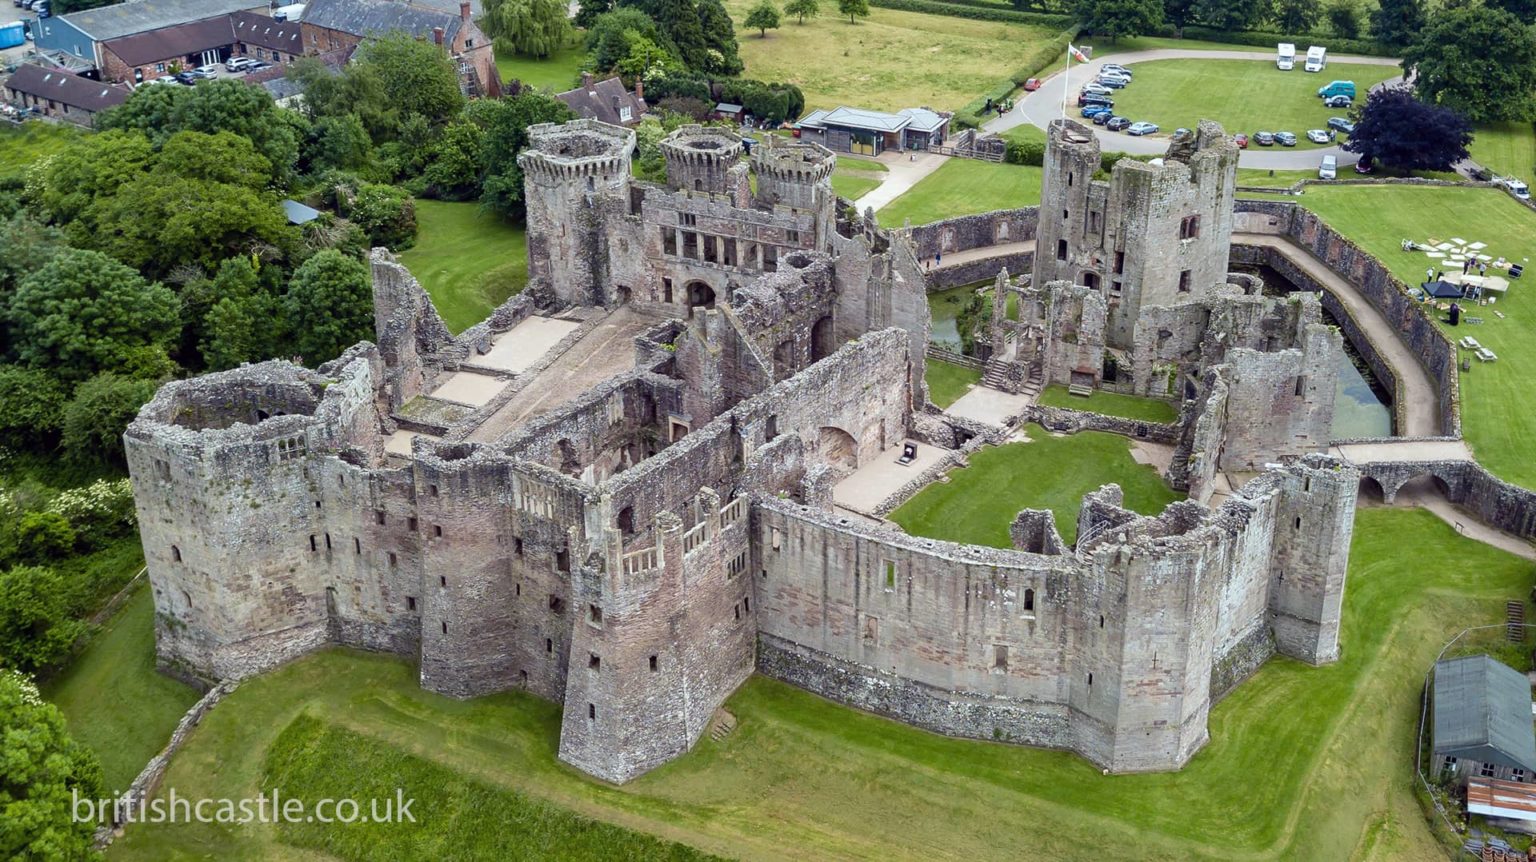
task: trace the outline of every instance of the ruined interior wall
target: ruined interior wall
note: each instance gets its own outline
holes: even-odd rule
[[[1335,400],[1335,379],[1342,350],[1342,339],[1334,328],[1316,324],[1307,328],[1304,348],[1265,353],[1242,349],[1229,351],[1225,360],[1232,370],[1228,378],[1227,425],[1219,468],[1225,470],[1251,470],[1280,459],[1324,450],[1330,440]]]
[[[437,372],[435,354],[452,340],[452,336],[438,314],[429,296],[407,269],[398,263],[386,248],[374,248],[370,257],[373,296],[375,339],[387,370],[383,379],[389,408],[396,409],[425,390],[428,382]]]
[[[1310,455],[1290,465],[1275,479],[1279,489],[1273,557],[1271,564],[1270,609],[1278,652],[1314,664],[1336,661],[1344,590],[1360,475],[1358,469],[1326,456]]]
[[[1046,286],[1046,297],[1043,371],[1046,384],[1071,385],[1074,374],[1088,375],[1095,384],[1102,378],[1106,334],[1107,308],[1102,295],[1081,286],[1053,283]]]
[[[681,384],[658,375],[639,372],[604,382],[561,409],[539,416],[502,443],[500,450],[509,457],[536,463],[594,485],[640,462],[664,448],[667,444],[667,415],[681,412]]]
[[[1022,207],[946,219],[912,227],[905,232],[919,261],[930,260],[938,254],[948,254],[996,245],[1034,240],[1039,218],[1039,207]]]

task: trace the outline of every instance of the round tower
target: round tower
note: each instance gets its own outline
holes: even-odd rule
[[[684,191],[734,195],[745,172],[739,169],[743,146],[740,136],[724,128],[688,125],[679,128],[666,137],[660,145],[665,158],[669,186]]]
[[[530,286],[552,291],[560,304],[601,305],[607,301],[604,285],[607,265],[601,207],[594,205],[601,198],[624,198],[630,178],[630,157],[635,147],[635,134],[630,130],[586,118],[562,124],[540,124],[529,127],[529,146],[517,158],[524,175]]]
[[[809,141],[780,144],[776,136],[767,136],[766,142],[752,153],[753,170],[757,178],[757,200],[763,206],[783,205],[801,209],[818,210],[833,198],[830,179],[836,164],[836,155],[824,146]]]

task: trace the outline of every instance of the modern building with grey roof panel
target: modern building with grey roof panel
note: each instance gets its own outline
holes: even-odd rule
[[[1434,754],[1438,757],[1495,765],[1522,771],[1525,776],[1536,775],[1536,732],[1533,728],[1531,686],[1527,676],[1485,655],[1477,655],[1439,661],[1434,670]]]
[[[268,4],[249,0],[132,0],[126,2],[70,14],[60,17],[99,42],[229,14],[240,10],[265,9]]]
[[[463,21],[460,15],[438,8],[432,8],[388,0],[312,0],[306,7],[302,21],[307,26],[329,29],[364,37],[382,36],[393,31],[401,31],[417,37],[431,37],[435,29],[442,28],[446,42],[452,44]]]

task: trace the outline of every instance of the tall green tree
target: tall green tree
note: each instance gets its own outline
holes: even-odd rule
[[[497,100],[477,100],[466,114],[485,130],[482,146],[482,203],[492,210],[511,220],[521,220],[525,212],[523,197],[523,176],[515,160],[528,144],[527,128],[534,124],[563,122],[573,117],[569,108],[557,99],[540,93],[525,90],[516,96]]]
[[[615,6],[614,0],[580,0],[577,13],[572,22],[575,27],[585,30],[590,29],[598,16],[613,10]]]
[[[296,166],[300,142],[308,130],[300,115],[277,107],[266,91],[237,80],[227,79],[203,82],[197,87],[141,87],[123,104],[101,114],[97,119],[98,129],[137,130],[147,135],[158,147],[183,130],[213,135],[227,132],[250,140],[257,152],[267,160],[271,180],[280,185],[286,184]]]
[[[780,24],[780,14],[778,9],[771,0],[762,0],[749,13],[744,22],[745,27],[760,30],[760,38],[765,38],[767,29],[777,29]]]
[[[721,0],[696,0],[696,12],[705,37],[706,51],[709,62],[702,70],[711,74],[729,76],[740,74],[745,66],[739,55],[739,48],[732,20]]]
[[[870,13],[870,9],[867,0],[838,0],[838,8],[840,13],[848,16],[850,24],[856,23],[855,17],[867,17]]]
[[[1213,28],[1225,30],[1239,30],[1254,29],[1271,16],[1272,10],[1271,0],[1195,0],[1193,11],[1198,22]]]
[[[1400,48],[1413,44],[1418,38],[1425,22],[1424,0],[1379,0],[1379,7],[1370,13],[1370,35],[1377,41],[1389,47]]]
[[[0,670],[0,812],[0,858],[32,860],[67,860],[92,858],[93,822],[73,818],[72,798],[98,799],[103,795],[101,768],[93,751],[69,737],[63,715],[57,707],[44,700],[31,680],[17,671]]]
[[[681,55],[652,18],[639,8],[621,7],[597,17],[586,35],[586,46],[593,68],[599,72],[613,71],[630,52],[632,39],[638,36],[665,52],[671,58],[681,62]]]
[[[66,380],[81,380],[103,370],[166,368],[166,350],[180,330],[176,296],[161,284],[147,282],[139,273],[104,254],[91,250],[63,249],[36,272],[22,280],[6,314],[17,357],[26,365],[54,372]]]
[[[371,337],[373,318],[372,294],[368,269],[363,263],[333,250],[325,250],[314,255],[295,272],[284,300],[285,312],[294,343],[306,363],[313,365],[329,361],[357,342]]]
[[[56,225],[65,225],[81,218],[98,199],[112,195],[123,185],[146,174],[157,160],[153,145],[144,132],[134,129],[104,132],[75,139],[59,151],[35,163],[29,175],[29,195],[42,218]],[[140,90],[168,90],[172,87],[147,87]],[[97,226],[88,223],[86,230],[94,232]]]
[[[1526,24],[1536,23],[1536,0],[1487,0],[1487,5],[1491,8],[1499,8],[1509,12]]]
[[[323,116],[314,121],[302,154],[312,174],[330,170],[365,171],[372,165],[373,145],[367,129],[358,115],[350,112],[339,116]]]
[[[571,27],[567,16],[568,8],[564,0],[483,0],[484,16],[480,22],[487,35],[496,40],[498,49],[542,59],[565,47],[572,37]]]
[[[806,17],[816,17],[819,13],[819,0],[790,0],[784,7],[785,14],[797,16],[797,24],[803,24]]]
[[[401,115],[420,114],[434,127],[444,126],[459,114],[466,101],[461,89],[458,72],[451,58],[435,44],[397,32],[364,42],[357,50],[348,68],[355,64],[361,65],[369,74],[376,75],[388,104],[397,107]]]
[[[0,444],[8,448],[41,450],[49,447],[55,440],[62,423],[62,413],[67,393],[59,378],[49,370],[29,368],[17,365],[0,364]]]
[[[410,194],[400,187],[381,184],[368,184],[361,187],[347,209],[347,216],[368,234],[369,240],[373,245],[386,246],[395,251],[407,250],[414,244],[417,228],[414,201]]]
[[[1331,31],[1342,38],[1353,39],[1360,37],[1362,13],[1356,0],[1331,0],[1324,10]]]
[[[1318,0],[1274,0],[1273,20],[1283,33],[1296,34],[1311,32],[1320,19],[1322,11]]]
[[[1416,72],[1415,86],[1420,99],[1427,103],[1449,108],[1474,123],[1531,118],[1536,110],[1536,31],[1507,10],[1473,6],[1447,6],[1434,15],[1416,43],[1403,52],[1404,69]]]
[[[63,412],[62,446],[67,457],[79,463],[99,464],[122,468],[125,464],[122,436],[142,406],[152,399],[157,386],[154,381],[104,373],[79,384]]]
[[[1161,0],[1079,0],[1076,14],[1084,29],[1098,35],[1108,36],[1113,41],[1123,36],[1132,37],[1149,32],[1162,25],[1163,8]]]
[[[84,625],[71,617],[67,583],[50,568],[19,566],[0,574],[0,666],[30,672],[49,667],[67,655],[73,643],[84,631]],[[65,519],[52,513],[32,512],[24,516],[21,526],[22,537],[37,531],[29,526],[28,519],[49,516],[61,522],[73,542],[73,533]]]

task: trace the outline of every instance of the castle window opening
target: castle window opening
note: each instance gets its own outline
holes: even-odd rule
[[[894,591],[896,587],[896,562],[889,560],[883,560],[885,580],[885,589],[888,591]]]
[[[386,513],[382,510],[376,510],[375,515],[376,523],[383,526],[386,522]]]
[[[750,606],[750,596],[743,596],[743,607],[746,614],[750,615],[751,611]]]
[[[324,534],[326,547],[328,551],[332,549],[332,541],[330,536],[328,532]]]
[[[521,586],[520,581],[514,585],[515,587],[515,596],[520,597],[521,591]],[[444,586],[446,586],[446,581],[444,578]]]
[[[596,714],[595,704],[588,703],[588,714],[589,720],[595,720]]]
[[[551,594],[548,601],[549,610],[556,615],[562,615],[564,611],[564,600],[557,595]]]
[[[649,668],[651,672],[657,672],[659,668],[658,665],[658,656],[653,654],[649,658]]]
[[[317,538],[315,534],[310,534],[309,539],[310,547],[312,552],[316,552],[318,550],[317,545]]]
[[[1087,676],[1087,684],[1092,687],[1093,681],[1093,675],[1090,671]]]
[[[354,537],[354,553],[360,555],[361,551],[361,547],[360,538]]]
[[[1069,211],[1064,208],[1062,217],[1063,221],[1069,220]]]
[[[429,492],[430,496],[435,498],[439,496],[439,487],[435,484],[429,484]]]
[[[442,620],[441,624],[441,631],[445,636],[448,632],[447,622]]]
[[[514,553],[518,556],[522,556],[524,552],[523,541],[521,538],[514,538]]]
[[[1191,215],[1183,218],[1180,227],[1180,239],[1182,240],[1198,238],[1200,230],[1200,215]]]
[[[676,231],[672,228],[663,226],[660,230],[663,242],[663,250],[664,254],[674,256],[677,254],[677,242]],[[671,285],[667,285],[669,289]]]
[[[765,439],[770,441],[776,439],[779,435],[777,415],[770,415],[767,419],[765,425]]]
[[[1096,234],[1100,232],[1101,228],[1101,214],[1095,210],[1091,210],[1089,216],[1089,231]]]
[[[172,544],[171,548],[173,561],[178,562],[182,562],[182,556],[178,546]]]
[[[440,576],[440,588],[447,588],[446,576]]]
[[[419,525],[417,517],[407,517],[407,530],[413,532],[418,531]]]
[[[1005,672],[1008,670],[1009,657],[1009,647],[1006,645],[994,645],[994,662],[993,669]]]
[[[1305,392],[1305,376],[1298,376],[1295,381],[1294,391],[1294,395],[1298,397],[1303,396]]]
[[[1114,280],[1111,284],[1110,290],[1109,292],[1111,296],[1118,296],[1122,295],[1123,285],[1120,280]]]
[[[684,437],[688,432],[688,427],[686,423],[673,419],[669,421],[669,434],[671,442],[676,442]]]
[[[696,215],[691,213],[678,213],[679,225],[692,226],[696,225]]]
[[[698,234],[691,232],[682,232],[682,245],[681,256],[691,259],[698,259],[699,255],[698,248]]]
[[[388,560],[388,564],[392,569],[398,566],[398,559],[395,552],[387,552]]]
[[[416,601],[415,597],[409,596],[406,597],[407,611],[416,611]]]
[[[1072,187],[1074,180],[1074,172],[1069,171],[1067,177],[1067,183],[1068,187]]]
[[[634,516],[633,507],[624,507],[618,514],[616,521],[617,526],[621,533],[627,536],[635,533]]]
[[[866,616],[862,635],[864,640],[872,645],[878,642],[879,634],[879,618],[871,616]]]
[[[601,668],[601,660],[600,656],[594,653],[589,653],[589,657],[588,668],[593,671],[598,672]]]
[[[563,549],[556,552],[556,570],[562,572],[570,572],[570,559],[568,549]]]
[[[1180,271],[1178,286],[1178,291],[1182,293],[1190,292],[1191,288],[1191,274],[1189,270]]]
[[[1096,291],[1100,289],[1100,275],[1091,271],[1086,271],[1082,273],[1082,282],[1083,286]]]
[[[771,528],[771,548],[776,551],[781,550],[782,535],[777,528]]]
[[[1056,256],[1058,261],[1065,261],[1068,256],[1068,245],[1066,239],[1062,239],[1057,241],[1057,251]]]
[[[1294,520],[1294,529],[1301,529],[1301,517],[1297,516]]]
[[[1118,251],[1115,253],[1113,274],[1122,274],[1124,270],[1125,253],[1122,251]]]
[[[1035,602],[1035,594],[1032,588],[1025,589],[1024,598],[1024,610],[1029,611],[1033,611]]]
[[[668,277],[662,278],[664,294],[663,301],[669,304],[673,302],[673,286],[672,279]],[[675,254],[675,236],[672,242],[672,246],[667,253],[671,254]]]
[[[433,525],[434,537],[443,537],[443,530],[441,525]]]
[[[526,688],[528,683],[528,672],[524,669],[519,670],[520,684],[523,688]]]
[[[594,626],[601,627],[603,620],[603,612],[601,607],[595,604],[589,604],[589,609],[588,622]]]
[[[718,242],[717,238],[711,235],[702,235],[703,258],[706,263],[719,263],[718,254]]]
[[[1099,615],[1099,626],[1101,629],[1105,627],[1105,618],[1103,615]]]
[[[738,622],[741,618],[741,609],[739,603],[733,606],[734,619]]]
[[[158,476],[163,481],[170,481],[171,477],[169,462],[161,459],[155,459],[155,465]]]
[[[715,292],[708,284],[698,281],[692,281],[687,286],[689,307],[711,309],[715,308]]]
[[[552,639],[546,638],[546,652],[552,654],[553,650],[553,644]]]

